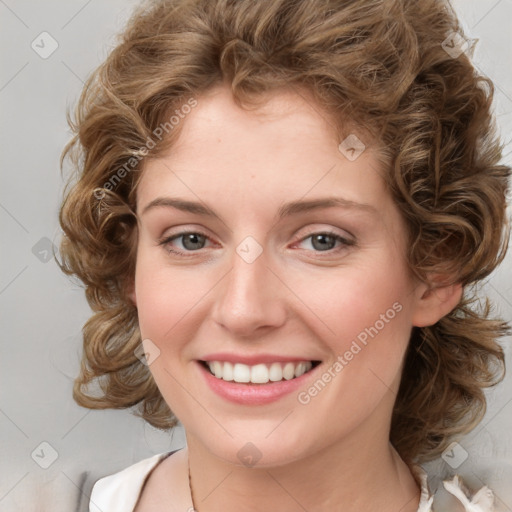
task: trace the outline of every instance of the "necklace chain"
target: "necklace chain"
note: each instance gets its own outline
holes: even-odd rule
[[[193,494],[191,479],[190,466],[190,462],[188,459],[188,471],[189,487],[192,504],[192,511],[188,511],[191,512],[199,512],[196,507],[195,504]]]

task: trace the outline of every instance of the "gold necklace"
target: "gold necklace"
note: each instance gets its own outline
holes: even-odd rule
[[[192,504],[192,510],[186,511],[189,512],[199,512],[196,507],[195,504],[193,494],[191,479],[190,466],[190,462],[188,458],[188,471],[189,487]]]

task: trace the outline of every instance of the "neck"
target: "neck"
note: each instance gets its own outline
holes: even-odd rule
[[[346,439],[306,457],[279,466],[265,467],[246,467],[217,458],[195,439],[187,435],[191,490],[196,512],[255,510],[278,510],[282,512],[296,512],[300,510],[314,510],[320,512],[339,510],[346,512],[374,511],[385,512],[389,511],[416,512],[420,495],[418,486],[408,467],[389,443],[387,436],[368,436],[363,432],[359,432],[364,444],[354,439]]]

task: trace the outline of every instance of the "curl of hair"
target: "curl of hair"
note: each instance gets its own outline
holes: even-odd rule
[[[264,101],[265,94],[283,86],[313,97],[341,138],[350,124],[378,144],[390,170],[383,177],[406,222],[409,240],[407,257],[412,273],[426,282],[433,276],[464,284],[466,295],[456,309],[433,326],[413,329],[392,420],[391,440],[404,459],[424,461],[439,455],[453,437],[472,429],[485,411],[484,389],[501,381],[505,361],[498,339],[509,331],[506,323],[489,317],[489,304],[477,308],[469,290],[492,271],[504,257],[507,243],[506,198],[510,168],[500,164],[501,150],[491,115],[493,83],[476,72],[466,53],[452,59],[442,44],[451,33],[464,35],[447,0],[271,0],[156,0],[143,2],[132,16],[111,53],[87,80],[75,111],[75,120],[67,119],[75,135],[62,152],[61,163],[69,156],[76,171],[76,180],[69,183],[59,215],[64,234],[61,247],[62,271],[78,277],[85,285],[87,299],[94,313],[83,329],[84,348],[81,372],[75,381],[74,398],[81,405],[93,408],[139,407],[138,413],[157,428],[168,428],[177,423],[144,364],[134,354],[141,341],[136,312],[127,295],[133,283],[137,237],[136,190],[144,163],[169,149],[179,135],[182,123],[170,127],[169,116],[189,100],[224,82],[230,86],[236,103],[248,109]],[[94,382],[101,387],[97,394],[90,392]],[[165,138],[155,135],[165,126]]]

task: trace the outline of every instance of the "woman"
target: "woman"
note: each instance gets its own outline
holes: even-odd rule
[[[140,406],[139,414],[155,427],[166,429],[180,421],[186,432],[187,448],[149,458],[95,484],[89,510],[200,510],[428,511],[436,509],[421,464],[442,454],[458,436],[475,427],[485,411],[483,388],[496,384],[503,377],[503,352],[497,341],[509,327],[475,304],[470,287],[488,275],[505,256],[505,201],[509,168],[500,164],[500,144],[492,135],[492,84],[476,73],[464,51],[466,45],[451,7],[444,1],[290,1],[171,0],[144,3],[130,20],[117,47],[86,84],[72,127],[77,134],[65,149],[79,170],[79,178],[68,191],[61,210],[63,270],[82,279],[94,314],[85,326],[82,368],[73,395],[82,406],[95,408]],[[444,484],[467,510],[492,510],[492,493],[484,486],[474,498],[465,496],[457,478]]]

